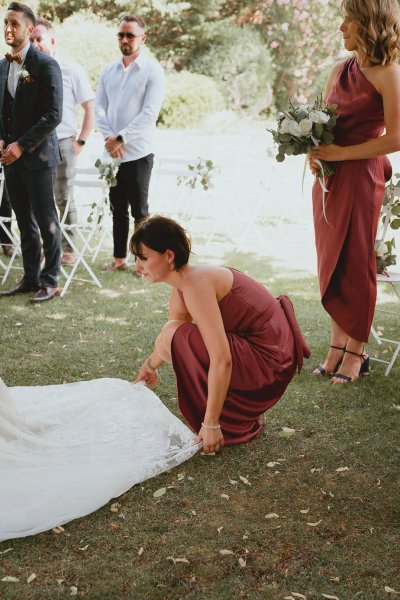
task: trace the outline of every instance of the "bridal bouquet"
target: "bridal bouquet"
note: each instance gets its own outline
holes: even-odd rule
[[[292,155],[307,154],[313,146],[318,146],[321,144],[329,144],[333,142],[333,135],[331,131],[336,124],[336,118],[335,113],[337,106],[336,104],[327,105],[322,99],[320,94],[312,104],[296,106],[290,101],[288,111],[280,110],[277,117],[277,130],[268,130],[273,136],[274,141],[278,144],[278,153],[275,160],[282,163],[285,159],[285,155]],[[329,163],[316,159],[315,162],[320,166],[320,177],[332,175],[334,171],[332,167]]]
[[[117,184],[117,180],[116,178],[119,167],[121,163],[121,158],[114,158],[108,157],[101,159],[97,159],[95,163],[95,167],[99,169],[99,178],[104,179],[109,187],[115,187]]]

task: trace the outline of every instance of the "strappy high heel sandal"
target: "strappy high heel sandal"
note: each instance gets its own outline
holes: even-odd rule
[[[320,364],[315,368],[313,372],[313,376],[318,377],[328,375],[330,376],[335,375],[340,366],[342,359],[340,359],[337,363],[333,371],[327,372],[325,368]],[[335,345],[331,345],[328,347],[335,349],[340,350],[344,353],[346,351],[345,347],[340,347]]]
[[[333,378],[336,378],[342,380],[346,383],[348,383],[356,381],[360,375],[369,375],[370,369],[369,370],[370,362],[370,357],[362,352],[361,354],[345,349],[344,352],[359,357],[361,361],[361,363],[358,377],[353,378],[338,372],[333,375]]]

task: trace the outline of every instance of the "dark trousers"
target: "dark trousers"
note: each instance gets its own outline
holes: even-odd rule
[[[129,231],[129,206],[136,225],[148,215],[148,192],[154,156],[152,153],[147,156],[133,161],[129,161],[121,164],[117,174],[117,185],[110,189],[110,204],[113,216],[113,226],[114,258],[125,258],[127,253],[127,246]]]
[[[24,270],[24,278],[28,284],[39,284],[44,286],[57,287],[60,267],[61,240],[59,223],[54,200],[54,168],[48,167],[38,170],[29,170],[20,159],[5,168],[5,175],[7,187],[12,207],[15,213],[21,237],[21,246]],[[40,270],[41,242],[42,237],[45,261],[44,270]]]
[[[10,218],[12,215],[12,210],[6,187],[4,184],[2,199],[1,197],[0,202],[0,217],[5,217]],[[0,226],[0,245],[11,245],[12,243],[11,239],[8,235],[6,231]],[[11,223],[4,223],[4,228],[11,232]]]

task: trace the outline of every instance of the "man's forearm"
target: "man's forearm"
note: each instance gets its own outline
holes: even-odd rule
[[[90,136],[93,130],[95,121],[94,117],[94,113],[93,100],[91,100],[81,105],[84,111],[84,115],[81,130],[79,136],[79,138],[86,141]]]

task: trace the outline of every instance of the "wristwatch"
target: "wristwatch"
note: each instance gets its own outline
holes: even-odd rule
[[[78,138],[77,141],[78,144],[82,146],[84,146],[86,143],[86,141],[80,138]]]
[[[120,134],[116,136],[116,139],[119,143],[124,144],[125,142],[123,136]]]

